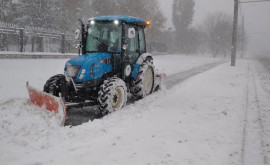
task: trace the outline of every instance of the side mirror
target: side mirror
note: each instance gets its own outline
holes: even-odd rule
[[[134,39],[136,37],[136,33],[135,28],[129,28],[128,31],[128,38],[130,39]]]
[[[77,39],[77,41],[80,37],[80,29],[76,29],[75,32],[75,39]]]

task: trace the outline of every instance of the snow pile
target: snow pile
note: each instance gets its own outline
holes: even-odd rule
[[[64,164],[68,165],[79,164],[111,165],[128,164],[150,164],[164,164],[177,165],[181,164],[208,165],[224,165],[233,164],[240,165],[243,161],[248,162],[260,161],[263,154],[268,162],[269,154],[263,146],[250,150],[248,146],[252,141],[244,140],[261,130],[251,124],[249,128],[245,120],[250,104],[254,102],[255,95],[252,91],[256,85],[258,96],[268,95],[259,85],[261,81],[255,69],[256,63],[246,60],[239,60],[236,67],[230,67],[227,63],[188,79],[170,90],[156,93],[132,104],[117,112],[108,115],[101,119],[94,120],[75,127],[59,127],[50,113],[37,111],[34,107],[27,105],[25,99],[6,99],[0,103],[0,120],[1,124],[0,131],[0,164],[45,164]],[[167,58],[165,70],[177,66],[175,58],[171,63]],[[190,57],[190,64],[188,57],[184,57],[188,66],[192,67],[194,57]],[[264,128],[270,128],[268,118],[264,118]],[[263,98],[265,106],[269,106],[269,98]],[[254,78],[257,82],[252,86],[250,81]],[[158,60],[159,66],[164,64]],[[27,74],[21,70],[20,74]],[[49,71],[42,73],[47,75]],[[265,146],[268,141],[264,140]],[[35,64],[30,63],[28,67]],[[36,69],[31,72],[38,72]],[[204,65],[202,60],[200,65]]]

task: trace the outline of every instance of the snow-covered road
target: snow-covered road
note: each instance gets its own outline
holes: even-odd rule
[[[195,68],[184,71],[170,75],[167,77],[166,82],[166,88],[169,89],[170,89],[176,85],[189,78],[198,74],[206,71],[219,65],[223,63],[225,63],[226,60],[221,60],[221,61],[203,65]]]
[[[27,94],[24,86],[25,80],[29,80],[35,86],[41,89],[47,78],[56,73],[61,73],[65,60],[0,60],[0,66],[1,81],[0,86],[0,164],[20,164],[25,165],[44,164],[63,164],[68,165],[79,164],[112,165],[117,164],[152,165],[156,164],[160,165],[164,164],[175,165],[183,164],[188,165],[215,165],[270,164],[270,151],[269,146],[270,142],[269,133],[270,126],[269,95],[265,88],[270,85],[270,74],[255,61],[249,60],[238,60],[235,68],[226,63],[192,77],[166,91],[156,93],[127,106],[122,110],[108,115],[101,119],[94,120],[75,127],[59,127],[52,115],[46,112],[41,112],[26,103]],[[156,67],[170,75],[191,69],[221,60],[204,57],[180,56],[168,56],[155,57]]]
[[[99,112],[97,107],[95,106],[91,106],[93,107],[87,106],[89,107],[79,108],[70,108],[69,112],[68,110],[67,113],[67,118],[65,122],[65,125],[70,125],[74,126],[79,125],[83,123],[90,121],[88,120],[93,120],[99,118],[100,118]],[[217,66],[223,63],[225,63],[226,60],[220,60],[220,61],[202,65],[192,69],[188,69],[188,70],[177,73],[167,76],[166,81],[166,88],[169,89],[170,89],[176,85],[177,85],[183,81],[184,81],[190,77],[194,76],[205,71]],[[130,99],[127,104],[134,104],[134,100]]]

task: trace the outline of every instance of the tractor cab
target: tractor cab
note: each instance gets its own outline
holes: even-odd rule
[[[147,25],[150,25],[150,22],[139,18],[124,16],[104,16],[102,17],[97,17],[89,19],[86,30],[87,30],[85,37],[84,35],[86,41],[84,47],[86,53],[96,52],[100,52],[117,53],[121,55],[131,59],[131,61],[137,59],[139,55],[146,52],[144,29]]]
[[[144,29],[151,24],[143,19],[127,16],[102,16],[100,17],[95,17],[89,19],[86,25],[82,24],[81,35],[82,33],[81,42],[81,51],[83,56],[88,55],[93,61],[95,56],[89,56],[91,54],[99,54],[100,56],[104,55],[104,59],[109,59],[112,65],[111,72],[113,74],[124,79],[129,79],[133,76],[134,77],[138,75],[135,69],[133,74],[131,74],[140,55],[146,53],[146,49]],[[104,54],[110,55],[105,57]],[[130,73],[126,75],[124,72]],[[98,57],[97,60],[101,60]]]

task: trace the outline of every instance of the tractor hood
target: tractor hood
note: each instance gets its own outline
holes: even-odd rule
[[[111,57],[112,56],[108,53],[90,53],[86,54],[74,57],[70,59],[67,63],[74,65],[79,65],[81,66],[85,64],[86,63],[90,63],[88,62],[93,63],[100,61],[98,60],[102,60],[102,59]]]
[[[65,75],[71,77],[76,81],[82,82],[83,81],[88,81],[97,79],[101,78],[104,74],[112,71],[111,58],[111,54],[107,53],[90,53],[74,57],[72,58],[66,63],[65,68]]]

